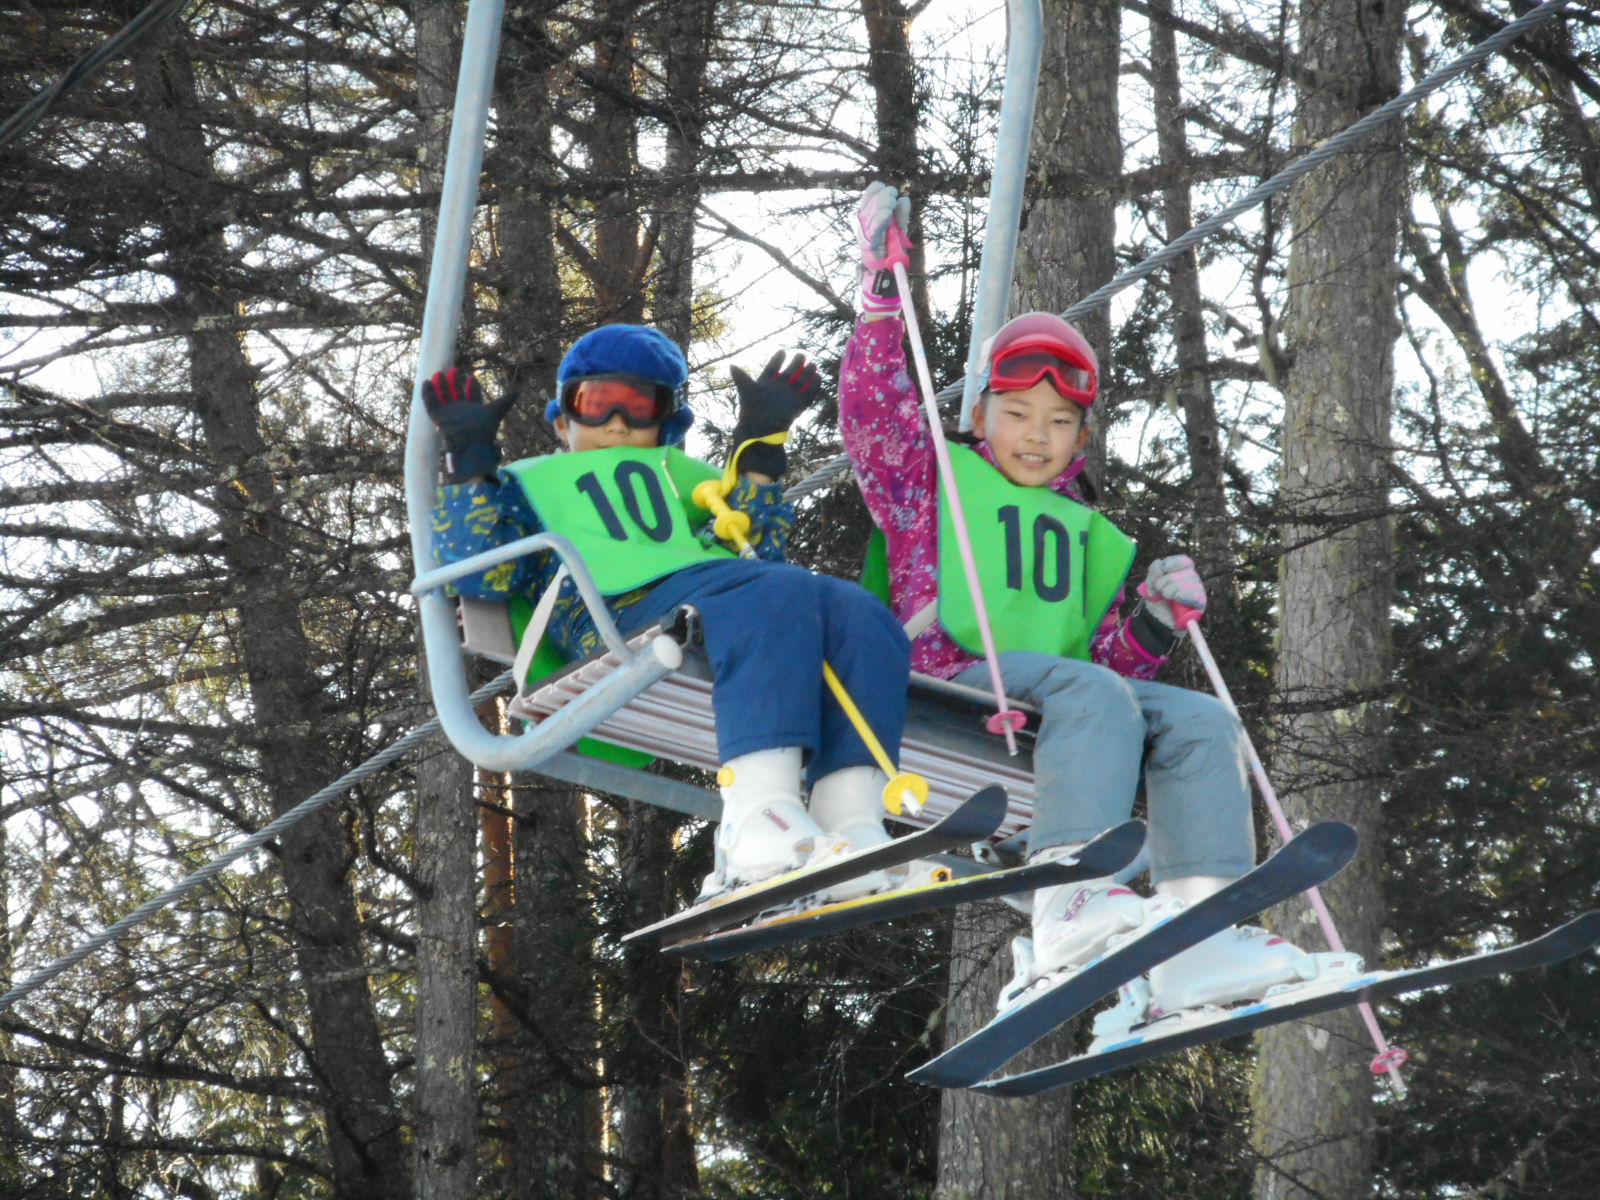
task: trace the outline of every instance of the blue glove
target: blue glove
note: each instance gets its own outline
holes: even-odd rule
[[[754,379],[739,367],[733,367],[730,372],[739,396],[739,416],[732,436],[734,451],[747,440],[788,430],[800,413],[815,402],[820,392],[820,378],[816,367],[801,353],[795,353],[785,364],[785,353],[779,350],[769,361],[760,376]],[[786,453],[781,445],[759,443],[750,447],[740,459],[740,468],[778,478],[787,467]]]
[[[454,366],[447,371],[438,373],[422,384],[422,396],[425,408],[440,432],[445,458],[445,479],[450,484],[466,483],[478,477],[493,476],[502,458],[495,440],[500,422],[518,397],[513,392],[492,403],[486,403],[482,386],[473,374]]]

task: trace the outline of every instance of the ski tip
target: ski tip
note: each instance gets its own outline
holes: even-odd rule
[[[1004,787],[997,784],[989,784],[975,791],[950,814],[943,819],[963,826],[982,827],[988,831],[982,836],[988,837],[1004,823],[1009,807],[1009,797]]]
[[[1352,860],[1360,845],[1360,837],[1354,827],[1346,823],[1337,821],[1325,821],[1314,824],[1291,840],[1291,845],[1301,845],[1313,849],[1339,862],[1341,867]]]
[[[974,793],[970,802],[982,807],[986,810],[996,808],[1003,815],[1009,804],[1009,799],[1005,788],[997,783],[984,786]]]
[[[974,1082],[940,1066],[940,1059],[936,1058],[921,1066],[907,1073],[905,1077],[908,1081],[927,1086],[944,1088],[970,1087]]]
[[[1558,927],[1547,936],[1558,936],[1575,947],[1575,953],[1596,946],[1600,941],[1600,910],[1590,910]]]
[[[1127,861],[1131,862],[1133,858],[1144,845],[1147,833],[1145,821],[1134,819],[1112,827],[1103,833],[1091,843],[1115,849],[1117,853],[1127,852]]]

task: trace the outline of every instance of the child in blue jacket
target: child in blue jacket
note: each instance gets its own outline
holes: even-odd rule
[[[739,480],[726,500],[749,517],[753,558],[739,556],[704,531],[704,516],[688,498],[695,482],[723,474],[679,449],[694,416],[683,401],[688,369],[682,350],[650,326],[615,324],[593,330],[573,344],[558,369],[558,391],[546,413],[568,452],[501,464],[495,433],[514,397],[487,403],[476,378],[452,368],[424,384],[424,401],[443,438],[444,478],[435,512],[436,554],[449,563],[550,528],[576,543],[623,633],[638,631],[687,603],[697,608],[712,672],[724,816],[716,837],[716,864],[700,899],[883,841],[883,774],[823,682],[823,661],[831,664],[891,758],[898,756],[909,670],[909,642],[888,607],[853,583],[822,576],[782,561],[795,514],[777,482],[787,465],[782,445],[760,439],[783,433],[818,393],[818,373],[800,356],[776,355],[757,379],[734,367],[740,405],[733,441]],[[552,555],[539,553],[457,581],[463,596],[498,599],[542,593],[559,569]],[[569,658],[587,657],[601,647],[595,627],[569,578],[562,583],[547,634]],[[886,881],[876,876],[853,891],[882,887]],[[809,810],[801,795],[804,778],[810,781]]]

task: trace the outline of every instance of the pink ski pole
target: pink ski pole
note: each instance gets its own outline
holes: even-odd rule
[[[1378,1052],[1369,1065],[1373,1073],[1385,1075],[1398,1098],[1406,1097],[1406,1087],[1399,1069],[1409,1056],[1403,1048],[1389,1045],[1370,1003],[1362,1001],[1358,1009]],[[1172,607],[1178,628],[1187,630],[1217,696],[1236,717],[1240,715],[1200,627],[1198,611],[1174,601],[1167,601]],[[1281,839],[1287,842],[1293,835],[1289,823],[1248,733],[1243,732],[1251,771]],[[1331,949],[1336,952],[1345,952],[1345,946],[1319,890],[1314,887],[1307,890],[1306,895]],[[1149,599],[1146,585],[1140,584],[1139,593]]]
[[[917,370],[942,486],[948,498],[964,573],[978,622],[997,710],[985,724],[990,733],[1003,733],[1010,755],[1018,754],[1015,733],[1025,722],[1024,714],[1010,708],[1006,697],[995,644],[968,532],[939,415],[935,393],[917,319],[910,300],[911,291],[904,263],[896,261],[892,267],[902,301],[901,305]]]

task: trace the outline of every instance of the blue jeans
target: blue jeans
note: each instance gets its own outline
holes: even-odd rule
[[[1029,853],[1055,845],[1086,841],[1130,816],[1141,779],[1146,793],[1153,881],[1195,875],[1236,877],[1254,866],[1254,843],[1248,773],[1241,727],[1236,717],[1215,697],[1183,688],[1121,676],[1100,665],[1028,651],[1006,651],[999,656],[1007,695],[1039,707],[1043,718],[1033,757],[1037,792]],[[954,678],[962,684],[987,690],[991,682],[981,661]]]
[[[796,565],[746,560],[730,560],[693,566],[664,578],[648,595],[619,614],[629,634],[663,617],[680,604],[692,604],[700,614],[706,650],[714,676],[713,704],[722,761],[760,750],[798,746],[807,751],[812,781],[843,767],[870,765],[875,761],[828,689],[821,672],[824,659],[830,663],[892,761],[897,759],[905,717],[910,651],[904,632],[886,605],[854,583],[813,573]]]

